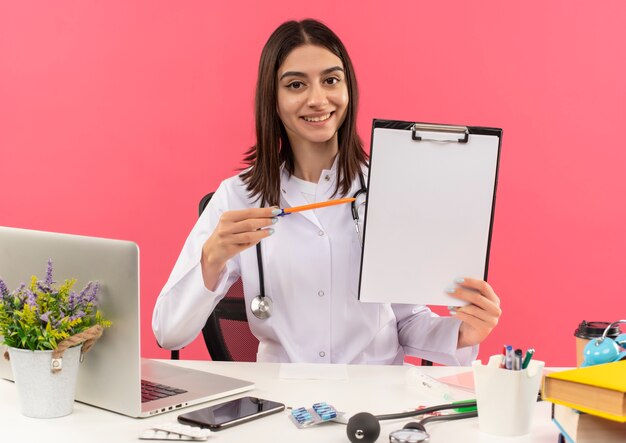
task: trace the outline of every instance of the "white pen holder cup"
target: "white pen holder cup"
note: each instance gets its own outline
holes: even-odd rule
[[[499,367],[502,357],[501,355],[495,355],[490,357],[488,365],[482,365],[481,361],[476,361],[472,363],[477,404],[479,429],[484,433],[501,436],[520,436],[529,433],[531,426],[543,371],[545,363],[541,361],[531,360],[527,368],[519,371],[503,369]]]

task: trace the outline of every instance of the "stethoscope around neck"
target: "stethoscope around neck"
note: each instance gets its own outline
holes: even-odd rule
[[[261,241],[256,246],[256,250],[259,280],[259,288],[260,294],[252,299],[250,307],[253,314],[256,318],[263,320],[268,318],[272,315],[273,305],[272,299],[265,294],[264,273],[264,269],[262,260]],[[362,240],[361,231],[359,225],[360,218],[358,212],[360,207],[365,201],[367,190],[363,174],[359,171],[359,178],[361,186],[359,190],[353,195],[354,200],[351,204],[351,211],[352,217],[355,223],[355,230],[362,245]]]

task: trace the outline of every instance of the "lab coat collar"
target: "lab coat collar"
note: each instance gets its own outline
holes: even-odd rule
[[[283,164],[281,167],[281,196],[285,204],[283,207],[291,207],[304,205],[309,203],[304,198],[298,185],[292,178]],[[335,186],[336,178],[337,157],[336,156],[331,169],[322,170],[316,192],[316,201],[324,201],[329,199]],[[319,228],[323,230],[323,227],[313,211],[304,211],[289,215],[289,217],[297,217],[301,216],[312,223]]]

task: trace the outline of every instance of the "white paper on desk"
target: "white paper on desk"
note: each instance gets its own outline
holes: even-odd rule
[[[341,380],[348,380],[347,369],[347,365],[341,364],[325,364],[303,363],[286,363],[280,365],[279,378],[286,379]]]

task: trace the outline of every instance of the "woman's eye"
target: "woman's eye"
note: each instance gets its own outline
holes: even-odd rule
[[[325,82],[329,85],[333,85],[339,82],[340,80],[337,78],[335,77],[331,77],[325,80]]]
[[[303,86],[302,82],[299,81],[295,81],[290,83],[287,85],[288,88],[296,90],[301,88]]]

